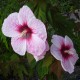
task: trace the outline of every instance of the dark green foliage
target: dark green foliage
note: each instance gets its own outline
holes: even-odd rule
[[[39,61],[36,68],[38,72],[39,77],[41,80],[44,79],[45,76],[49,73],[50,67],[54,59],[53,58],[50,54],[47,54],[43,60]]]
[[[24,78],[25,76],[27,80],[36,80],[35,78],[42,80],[44,80],[46,77],[46,80],[56,80],[56,78],[55,74],[50,71],[51,67],[51,66],[54,62],[54,59],[48,51],[47,54],[44,59],[43,59],[38,62],[35,61],[32,55],[27,53],[24,57],[17,55],[12,49],[10,41],[10,38],[6,38],[2,33],[1,28],[2,28],[2,24],[4,20],[9,14],[14,12],[18,12],[20,8],[24,5],[28,5],[33,11],[36,17],[43,21],[45,23],[48,35],[48,40],[50,46],[51,44],[51,38],[53,34],[57,34],[63,36],[67,35],[72,39],[74,43],[74,47],[75,47],[78,54],[80,56],[80,24],[75,24],[71,19],[70,21],[68,17],[63,16],[64,13],[68,13],[73,11],[78,8],[80,8],[80,0],[0,0],[0,75],[4,77],[5,80],[9,80],[10,78],[11,77],[15,79],[16,80],[24,80]],[[78,65],[80,64],[80,60],[79,59],[76,65]]]

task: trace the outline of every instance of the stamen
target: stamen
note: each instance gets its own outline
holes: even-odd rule
[[[70,54],[74,54],[69,50],[65,50],[64,52]]]
[[[32,30],[26,25],[28,24],[25,25],[24,23],[24,25],[19,27],[18,31],[20,32],[20,37],[24,38],[28,38],[29,39],[30,38],[32,34]]]
[[[27,32],[27,30],[24,30],[20,35],[20,37],[25,37]]]

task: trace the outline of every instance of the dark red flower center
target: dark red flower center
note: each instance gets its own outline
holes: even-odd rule
[[[32,33],[32,31],[28,26],[27,24],[23,24],[25,25],[20,25],[18,31],[22,34],[20,35],[24,38],[30,38]]]
[[[64,59],[68,59],[71,55],[70,53],[69,55],[70,46],[68,46],[62,45],[61,50],[60,50],[62,55]]]

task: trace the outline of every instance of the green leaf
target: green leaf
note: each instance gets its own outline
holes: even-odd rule
[[[34,59],[33,55],[32,55],[28,53],[27,53],[26,57],[27,57],[29,64],[34,60]]]
[[[13,71],[13,76],[19,77],[21,79],[19,80],[23,80],[24,79],[24,75],[26,75],[27,77],[28,73],[26,68],[23,64],[17,63],[15,63],[15,62],[11,64],[11,68]]]
[[[43,62],[43,67],[47,67],[47,68],[52,64],[53,58],[51,55],[47,54],[44,59]]]
[[[36,16],[38,18],[44,22],[46,22],[46,4],[44,2],[40,4],[40,2],[39,2],[34,12],[34,13]]]
[[[20,68],[25,75],[28,75],[28,73],[25,66],[23,65],[21,65]]]
[[[13,54],[10,58],[11,58],[11,61],[19,61],[19,56],[17,54]]]
[[[37,5],[37,1],[35,0],[34,1],[30,1],[26,2],[26,5],[32,9],[33,11],[33,13]]]
[[[52,64],[53,59],[51,55],[46,55],[46,56],[43,60],[39,61],[38,66],[37,64],[37,68],[38,74],[40,79],[43,79],[46,74],[48,74],[50,65]]]
[[[21,70],[18,70],[18,75],[20,79],[21,80],[23,80],[24,79],[23,74]]]

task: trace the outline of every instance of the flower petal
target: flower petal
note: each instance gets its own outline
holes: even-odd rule
[[[38,37],[36,36],[38,35],[32,34],[32,36],[30,40],[26,40],[27,42],[27,46],[28,52],[35,56],[39,56],[40,55],[44,52],[45,48],[46,48],[45,43],[43,40]]]
[[[47,35],[46,29],[44,23],[38,19],[34,19],[31,23],[30,21],[30,24],[27,25],[32,29],[33,33],[37,35],[42,39],[45,41],[46,41]]]
[[[11,44],[12,46],[14,51],[20,55],[25,55],[26,51],[26,40],[24,39],[18,38],[16,37],[11,39]]]
[[[44,56],[34,56],[35,60],[38,61],[44,58]]]
[[[74,48],[70,48],[69,50],[69,54],[76,54],[76,50]]]
[[[46,48],[43,53],[39,56],[34,56],[36,60],[37,61],[38,61],[44,58],[44,57],[46,53],[49,49],[49,45],[47,41],[45,42]]]
[[[35,18],[35,17],[33,13],[29,7],[27,6],[23,6],[19,11],[19,16],[18,14],[19,22],[22,26],[24,24],[28,24],[31,20]]]
[[[61,49],[61,47],[64,43],[64,38],[60,36],[56,35],[53,35],[52,38],[54,38],[50,41],[58,48]]]
[[[49,49],[49,45],[47,41],[45,43],[46,47],[44,51],[40,56],[44,56]]]
[[[69,58],[72,64],[75,65],[75,64],[79,58],[77,53],[75,53]]]
[[[58,60],[62,61],[62,56],[60,51],[53,43],[50,49],[52,55]]]
[[[46,46],[46,47],[45,51],[49,51],[49,45],[47,41],[45,42]]]
[[[73,43],[71,39],[67,36],[65,36],[65,46],[70,46],[70,48],[73,47]]]
[[[74,73],[74,65],[69,61],[71,60],[62,60],[61,63],[63,69],[71,74],[73,71]]]
[[[11,37],[15,37],[19,35],[18,31],[17,30],[19,24],[18,19],[18,12],[17,14],[16,12],[11,14],[4,20],[3,24],[2,29],[3,34],[6,36]]]
[[[46,51],[50,50],[49,49],[49,45],[47,41],[45,42],[46,48],[42,54],[38,56],[34,56],[34,57],[36,60],[37,61],[38,61],[44,58],[44,57],[46,53]]]

